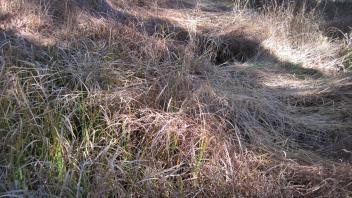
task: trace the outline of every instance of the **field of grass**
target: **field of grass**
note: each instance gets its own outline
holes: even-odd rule
[[[0,197],[352,197],[352,34],[347,15],[338,15],[339,22],[337,27],[336,18],[324,18],[324,10],[297,8],[289,4],[269,3],[257,10],[249,8],[245,1],[234,1],[235,10],[231,11],[227,2],[147,0],[0,0]]]

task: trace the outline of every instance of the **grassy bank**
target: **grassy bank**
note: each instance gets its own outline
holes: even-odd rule
[[[0,0],[0,196],[58,197],[234,197],[352,197],[352,153],[351,32],[344,32],[342,37],[329,37],[320,26],[322,18],[317,12],[297,12],[289,6],[276,9],[268,7],[267,12],[250,12],[246,9],[230,12],[211,9],[178,9],[178,3],[174,5],[144,1],[80,1]]]

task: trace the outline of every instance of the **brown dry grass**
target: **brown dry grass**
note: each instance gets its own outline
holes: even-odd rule
[[[336,197],[352,197],[352,150],[351,79],[347,64],[350,64],[350,36],[337,42],[325,37],[313,21],[320,20],[313,12],[297,16],[288,8],[262,13],[241,12],[219,13],[196,10],[157,9],[153,6],[135,7],[136,2],[116,1],[106,3],[77,1],[79,6],[71,1],[61,4],[56,1],[16,0],[12,1],[0,0],[1,29],[0,44],[0,155],[0,196],[77,197],[97,196],[128,197]],[[338,72],[338,67],[345,67],[344,72]]]

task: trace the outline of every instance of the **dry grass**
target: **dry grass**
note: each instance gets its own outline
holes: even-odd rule
[[[326,38],[315,23],[320,18],[313,12],[296,14],[290,7],[268,8],[266,12],[254,13],[244,9],[238,12],[218,13],[196,10],[157,9],[148,2],[115,1],[104,6],[94,1],[90,2],[77,1],[80,6],[70,1],[60,7],[57,1],[16,0],[12,1],[0,0],[0,82],[0,196],[59,197],[94,197],[99,196],[126,197],[352,197],[352,133],[352,109],[350,65],[351,61],[350,36],[336,42]],[[150,28],[154,28],[155,34],[151,34]]]

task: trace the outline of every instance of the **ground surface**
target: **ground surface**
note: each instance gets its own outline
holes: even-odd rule
[[[352,79],[351,75],[352,51],[352,36],[350,32],[350,16],[343,11],[320,10],[303,12],[295,7],[286,6],[253,8],[227,1],[123,1],[58,1],[12,1],[0,0],[0,156],[0,196],[47,196],[84,197],[88,196],[147,197],[352,197]],[[331,4],[337,8],[341,4]]]

